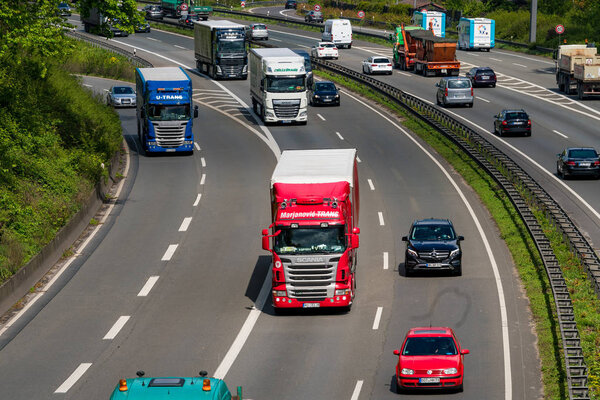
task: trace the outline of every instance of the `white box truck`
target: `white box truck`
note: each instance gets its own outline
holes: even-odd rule
[[[287,48],[260,48],[251,50],[249,59],[250,71],[250,82],[252,102],[254,112],[261,116],[262,120],[266,123],[289,123],[296,122],[302,124],[307,124],[307,102],[306,71],[304,65],[304,58]]]
[[[474,49],[484,50],[488,51],[495,46],[495,20],[484,18],[468,18],[462,17],[459,22],[457,29],[458,33],[458,48],[467,50]]]
[[[435,36],[441,37],[445,37],[446,18],[446,14],[441,12],[433,11],[415,11],[412,16],[411,21],[412,25],[419,26],[426,30],[433,30]]]
[[[352,27],[350,21],[347,19],[329,19],[324,22],[322,37],[322,41],[333,42],[339,48],[345,47],[349,49],[351,48],[353,36],[352,35]]]

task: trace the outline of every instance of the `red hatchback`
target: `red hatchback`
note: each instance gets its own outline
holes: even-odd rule
[[[399,394],[404,389],[452,389],[463,390],[464,355],[469,354],[469,350],[462,349],[459,342],[451,328],[445,327],[418,327],[410,330],[405,337],[401,351],[394,349],[394,354],[400,356],[396,368],[396,389]]]

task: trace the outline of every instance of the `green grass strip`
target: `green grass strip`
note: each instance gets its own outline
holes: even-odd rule
[[[529,300],[538,340],[537,346],[541,361],[541,367],[544,395],[545,399],[568,399],[566,375],[560,334],[554,301],[547,275],[537,249],[518,213],[505,193],[492,178],[480,168],[478,164],[449,139],[384,96],[349,79],[324,71],[315,71],[315,74],[336,82],[350,90],[376,101],[401,117],[404,125],[432,146],[441,156],[445,158],[475,191],[494,219],[511,254]],[[536,216],[542,225],[552,245],[561,266],[571,295],[584,353],[589,370],[589,378],[590,398],[599,399],[600,377],[600,304],[579,260],[571,252],[560,234],[542,212],[535,212]]]

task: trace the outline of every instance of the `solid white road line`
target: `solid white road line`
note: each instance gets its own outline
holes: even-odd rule
[[[92,88],[94,86],[87,84],[81,84],[86,87]]]
[[[553,130],[554,133],[564,138],[568,138],[568,136],[556,130]]]
[[[381,226],[385,225],[384,222],[383,216],[382,212],[378,212],[379,222],[379,223]]]
[[[183,232],[187,231],[192,220],[192,217],[185,217],[181,224],[179,228],[179,232]]]
[[[177,45],[174,45],[174,47],[180,48],[178,49],[189,50],[187,48]]]
[[[344,140],[343,136],[338,132],[336,130],[336,135],[341,139],[339,140]]]
[[[198,205],[201,199],[202,194],[201,196],[201,194],[197,194],[197,197],[193,205],[193,207],[199,206]]]
[[[89,368],[91,367],[92,363],[81,363],[77,368],[55,391],[55,393],[66,393]]]
[[[206,167],[206,162],[204,157],[201,157],[201,163],[202,167]]]
[[[161,261],[170,261],[178,246],[178,244],[171,244],[173,245],[169,245],[168,249],[167,249],[162,258]]]
[[[280,42],[282,42],[282,40],[272,38],[270,39],[269,40]]]
[[[206,174],[202,174],[200,182],[200,185],[204,185],[205,183]]]
[[[383,252],[383,269],[385,270],[389,269],[389,253],[387,252]]]
[[[121,316],[107,333],[104,337],[103,340],[113,340],[124,326],[130,318],[130,316]]]
[[[352,395],[351,400],[358,400],[363,383],[363,380],[358,380],[356,384]]]
[[[398,74],[406,76],[410,76],[412,75],[405,72],[397,71],[396,71]]]
[[[150,276],[140,291],[137,296],[140,297],[146,297],[149,293],[158,280],[160,276]]]
[[[525,68],[527,68],[527,66],[522,64],[514,63],[512,64],[518,66]]]
[[[201,149],[199,145],[197,144],[199,143],[194,142],[194,143],[196,150],[200,151]]]
[[[35,304],[44,293],[40,292],[27,302],[27,304],[12,318],[6,323],[2,329],[0,329],[0,336],[12,326],[29,308]],[[71,259],[74,260],[74,258]]]
[[[446,177],[460,197],[468,211],[475,225],[482,240],[492,268],[496,285],[499,302],[500,316],[500,324],[502,332],[504,375],[504,400],[512,400],[512,383],[511,366],[510,347],[506,306],[506,302],[501,279],[497,264],[489,242],[476,214],[461,189],[444,166],[438,160],[438,159],[401,126],[368,104],[347,92],[343,91],[346,95],[382,117],[401,132],[419,148],[433,162]]]
[[[490,101],[484,98],[477,96],[475,97],[480,100],[485,102],[490,103]]]
[[[372,181],[369,177],[368,182],[369,185],[371,190],[374,191],[375,189]]]
[[[317,115],[321,120],[325,121],[326,120],[321,114],[317,113]]]
[[[503,62],[503,60],[491,57],[488,59],[500,62]]]
[[[373,330],[377,330],[379,328],[379,324],[381,319],[383,307],[378,307],[376,313],[373,324],[372,328]]]

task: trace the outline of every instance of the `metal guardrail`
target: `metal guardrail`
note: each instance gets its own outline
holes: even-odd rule
[[[541,209],[571,243],[572,247],[580,256],[590,271],[588,261],[593,261],[596,266],[593,277],[600,278],[598,258],[568,216],[546,191],[513,160],[494,146],[482,136],[436,107],[385,83],[355,71],[331,62],[313,59],[315,66],[343,76],[366,86],[387,97],[436,129],[454,142],[494,178],[503,189],[518,211],[533,239],[542,259],[552,290],[560,329],[568,383],[569,399],[589,399],[587,368],[574,315],[572,301],[558,262],[547,238],[532,211],[532,207]]]
[[[101,47],[114,53],[124,56],[130,60],[133,64],[139,67],[153,67],[153,64],[146,60],[134,55],[134,54],[114,45],[111,44],[107,39],[103,40],[95,37],[90,36],[74,31],[70,31],[66,34],[78,40],[85,41],[92,45],[97,47]]]

